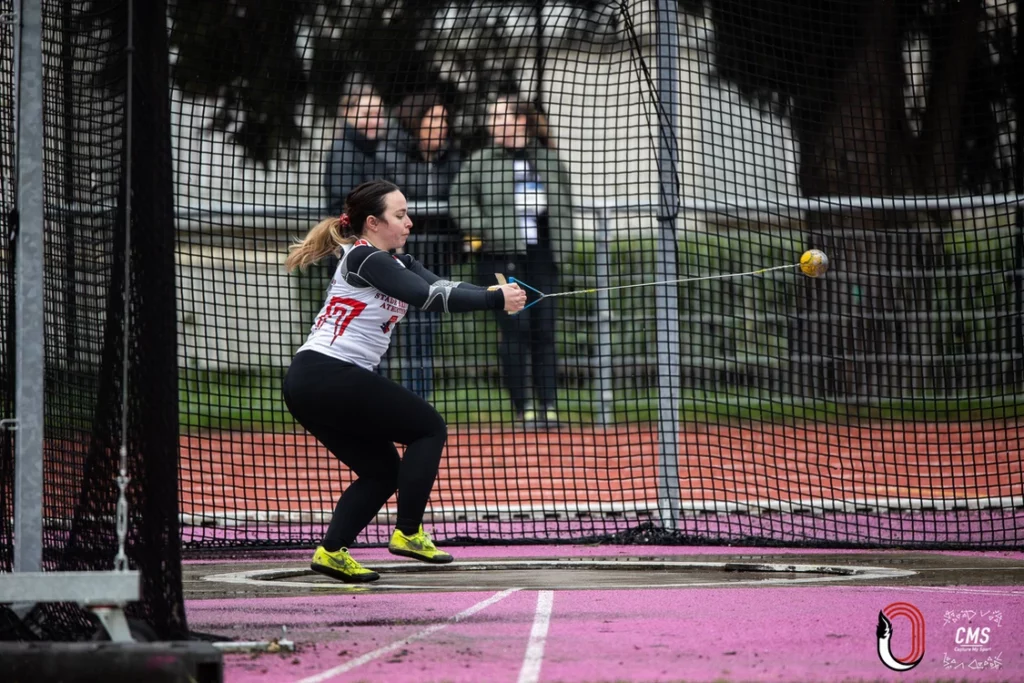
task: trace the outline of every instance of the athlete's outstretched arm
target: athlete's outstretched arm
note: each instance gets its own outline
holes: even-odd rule
[[[409,270],[423,278],[428,284],[432,284],[439,280],[445,279],[439,276],[428,269],[414,257],[408,254],[400,254],[397,257]],[[488,288],[465,282],[460,282],[459,286],[464,288],[484,290]]]
[[[347,281],[355,287],[371,285],[383,293],[426,311],[437,312],[466,312],[478,310],[500,310],[504,308],[504,295],[499,289],[491,290],[466,283],[443,280],[420,265],[420,269],[429,276],[433,276],[433,280],[428,282],[427,278],[398,262],[397,258],[386,252],[371,247],[361,246],[351,250],[346,260],[348,268]]]

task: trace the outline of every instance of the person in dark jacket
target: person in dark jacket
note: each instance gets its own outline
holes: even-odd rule
[[[403,141],[396,138],[396,142],[406,155],[406,193],[410,200],[444,201],[448,199],[451,184],[459,170],[461,157],[451,134],[451,112],[442,99],[436,93],[418,93],[405,97],[395,109],[395,117],[402,129],[407,134]]]
[[[414,208],[411,215],[419,227],[416,248],[425,266],[442,277],[448,277],[456,254],[460,254],[461,242],[446,210],[441,208],[448,199],[450,186],[459,168],[460,156],[451,134],[450,111],[436,92],[409,94],[395,109],[395,117],[405,138],[395,138],[405,158],[404,189]],[[439,322],[435,316],[412,311],[398,328],[399,346],[402,350],[402,370],[399,374],[400,382],[421,397],[428,398],[433,390],[433,341]],[[425,207],[417,211],[415,207],[417,203]]]
[[[356,84],[342,101],[340,109],[341,123],[339,135],[333,142],[325,158],[323,181],[326,199],[326,212],[331,215],[341,215],[345,199],[357,186],[375,179],[383,179],[401,186],[405,186],[408,167],[406,151],[410,138],[390,115],[380,94],[369,84]],[[324,264],[330,272],[337,266],[337,259],[329,254]],[[388,359],[385,359],[380,369],[381,373],[388,372]],[[310,301],[311,305],[319,306],[319,302]]]
[[[339,137],[334,140],[325,162],[324,187],[327,200],[327,211],[333,215],[340,215],[346,197],[356,186],[374,179],[384,178],[401,186],[406,184],[406,156],[401,150],[401,136],[396,133],[394,124],[388,115],[381,96],[371,89],[361,88],[345,98],[341,110],[343,121]]]

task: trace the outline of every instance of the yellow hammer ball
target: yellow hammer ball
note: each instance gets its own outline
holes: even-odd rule
[[[806,251],[801,257],[800,262],[800,269],[806,275],[812,277],[819,277],[827,272],[829,265],[829,259],[825,253],[816,249]]]

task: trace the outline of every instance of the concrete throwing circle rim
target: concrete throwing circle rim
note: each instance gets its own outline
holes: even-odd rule
[[[560,559],[556,560],[470,560],[447,565],[429,565],[406,562],[365,563],[370,568],[390,575],[551,569],[662,570],[666,569],[801,574],[816,574],[810,577],[745,580],[691,582],[683,583],[668,581],[658,583],[624,584],[613,587],[620,589],[650,589],[700,587],[773,586],[808,583],[831,583],[856,580],[865,581],[902,578],[917,575],[918,571],[882,567],[817,564],[664,561],[656,560],[622,560]],[[385,590],[413,590],[426,591],[439,590],[439,586],[429,585],[379,583],[349,584],[337,582],[282,581],[289,578],[316,575],[311,569],[293,568],[261,569],[207,575],[200,578],[206,582],[281,588],[352,591]],[[444,591],[468,591],[493,590],[495,586],[483,586],[467,583],[467,585],[445,585]],[[556,585],[546,588],[552,590],[582,590],[592,588],[587,586]]]

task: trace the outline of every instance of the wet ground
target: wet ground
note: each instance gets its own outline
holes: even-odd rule
[[[375,548],[365,565],[381,573],[381,580],[368,585],[348,586],[308,570],[308,559],[297,557],[285,561],[247,557],[243,568],[236,559],[186,565],[184,579],[187,598],[280,597],[326,592],[495,591],[513,587],[532,590],[759,587],[785,585],[821,586],[842,583],[847,585],[932,586],[970,585],[975,586],[1024,585],[1024,559],[981,555],[953,555],[922,552],[891,552],[846,554],[826,553],[729,553],[709,558],[707,554],[636,553],[624,556],[596,557],[567,552],[530,556],[528,547],[516,549],[527,554],[513,558],[477,557],[480,549],[466,548],[462,559],[449,565],[430,565],[399,558],[387,559]]]
[[[321,683],[341,681],[508,683],[627,681],[780,681],[929,683],[952,681],[1024,681],[1024,552],[924,552],[583,545],[447,547],[457,558],[452,565],[434,566],[392,556],[383,548],[355,548],[354,556],[383,575],[377,583],[351,586],[309,572],[310,551],[246,552],[189,559],[185,565],[186,606],[190,628],[236,642],[291,640],[295,651],[225,655],[226,683]],[[909,671],[893,672],[879,660],[878,614],[896,603],[909,603],[923,615],[925,651],[921,663]],[[894,618],[891,647],[896,657],[911,651],[913,631],[907,618]]]

